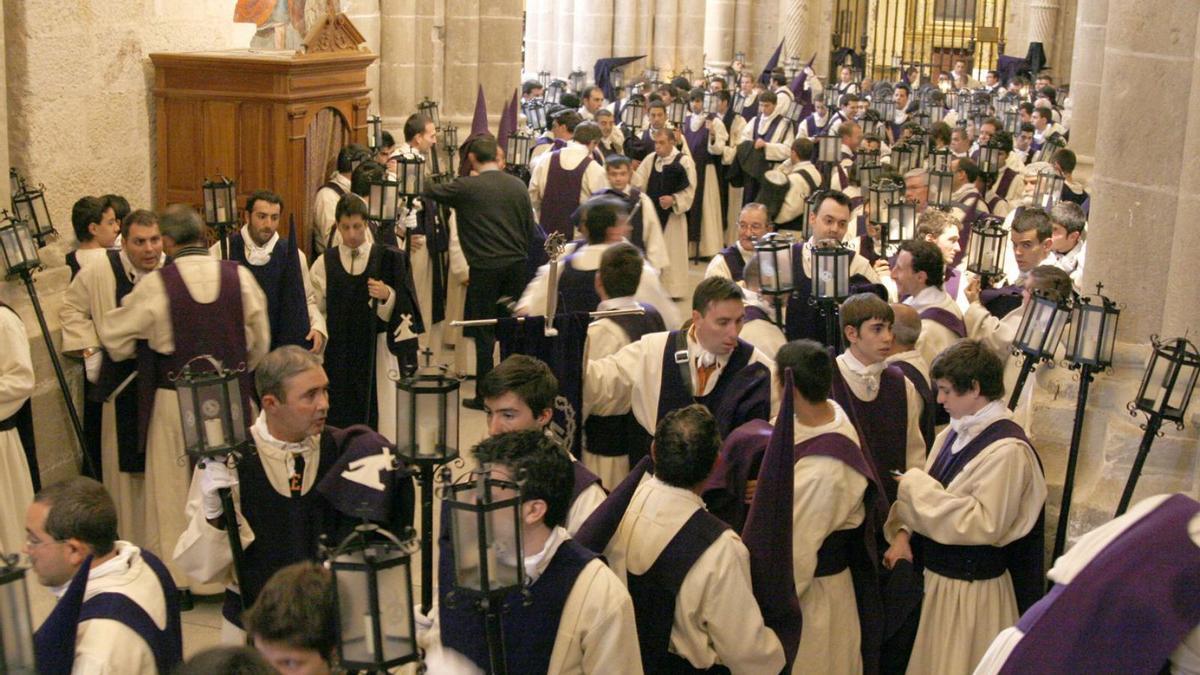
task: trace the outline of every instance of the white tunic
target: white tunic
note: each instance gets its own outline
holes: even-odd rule
[[[803,628],[798,652],[792,668],[792,673],[857,673],[862,671],[861,632],[851,571],[847,569],[831,576],[815,577],[819,550],[826,537],[837,531],[851,529],[862,525],[866,513],[863,499],[868,481],[862,474],[840,460],[823,456],[807,456],[795,462],[793,480],[793,577],[803,616]],[[794,442],[798,444],[820,435],[834,433],[843,435],[858,445],[858,435],[847,415],[835,401],[829,400],[836,414],[832,421],[819,427],[807,427],[794,420]]]
[[[0,545],[5,553],[16,553],[23,550],[25,542],[25,513],[33,498],[33,492],[30,471],[18,430],[0,431],[0,485],[4,486],[0,494]],[[0,419],[6,419],[16,414],[30,397],[35,389],[35,376],[30,354],[29,341],[24,324],[14,311],[0,308]]]
[[[920,352],[926,363],[932,364],[937,355],[961,339],[957,334],[942,324],[932,319],[921,318],[922,329],[915,348]],[[962,314],[957,304],[942,288],[927,285],[924,289],[904,300],[904,304],[908,305],[919,313],[931,308],[942,309],[961,319]]]
[[[178,397],[175,390],[159,388],[156,393],[153,410],[150,417],[146,453],[146,546],[151,550],[166,550],[185,528],[184,499],[190,479],[191,471],[186,460],[179,414]],[[173,354],[175,346],[169,303],[160,273],[156,271],[143,278],[125,298],[121,307],[109,311],[97,326],[101,341],[115,361],[132,357],[138,339],[147,340],[150,348],[160,354]],[[240,266],[238,270],[246,346],[246,367],[252,371],[270,348],[270,335],[265,296],[250,271]],[[186,255],[174,261],[188,292],[197,303],[214,303],[220,291],[219,262],[206,255]],[[166,561],[178,586],[188,587],[187,579],[172,562]]]
[[[599,319],[589,324],[587,341],[585,345],[585,363],[614,354],[630,343],[625,331],[612,319]],[[630,471],[628,454],[617,456],[604,456],[585,450],[582,454],[582,460],[585,466],[600,478],[603,486],[610,490],[614,489]],[[632,295],[602,301],[597,310],[611,310],[635,308],[639,306],[637,301]],[[590,443],[600,443],[606,439],[585,439],[585,448],[592,447]],[[584,410],[590,409],[591,405],[585,389],[583,405]],[[613,414],[623,414],[630,411],[627,406],[623,412]]]
[[[791,156],[791,147],[794,136],[791,124],[786,119],[781,119],[774,132],[770,137],[764,138],[767,144],[765,148],[766,159],[771,162],[783,162]],[[765,134],[774,120],[779,118],[778,107],[777,112],[766,118],[761,114],[756,117],[743,128],[741,142],[748,141],[752,143],[756,140],[756,134],[761,133]]]
[[[108,312],[116,307],[116,281],[110,265],[106,264],[84,267],[67,288],[60,311],[63,338],[62,347],[64,354],[74,354],[90,348],[102,349],[97,325],[105,321]],[[145,517],[147,506],[145,499],[145,474],[122,472],[119,466],[115,403],[110,399],[103,404],[101,426],[101,456],[103,483],[117,507],[119,532],[124,539],[140,545],[147,541]],[[123,250],[120,257],[124,273],[136,284],[146,275],[131,264]],[[136,381],[132,381],[126,386],[137,387]]]
[[[725,244],[730,246],[737,241],[738,230],[737,225],[738,216],[743,205],[743,188],[730,185],[728,189],[728,206],[726,216]],[[722,149],[722,156],[721,161],[724,166],[731,166],[736,156],[737,147],[741,141],[748,122],[739,114],[735,114],[729,128],[728,143]]]
[[[680,164],[686,172],[688,179],[688,186],[682,190],[673,194],[675,201],[671,208],[668,222],[664,224],[664,235],[669,261],[667,269],[663,271],[663,282],[672,298],[683,298],[689,294],[688,272],[687,212],[692,208],[696,184],[695,166],[691,158],[685,154],[680,159]],[[681,151],[673,150],[666,159],[654,153],[647,156],[640,165],[634,175],[633,184],[645,192],[652,170],[661,171],[663,167],[675,161]]]
[[[775,633],[765,627],[752,591],[748,550],[733,530],[725,530],[697,560],[683,580],[677,596],[669,643],[669,651],[686,659],[696,668],[707,668],[719,662],[735,673],[779,673],[785,662],[782,647]],[[641,575],[645,573],[695,511],[705,508],[702,499],[693,492],[668,485],[652,477],[638,486],[616,532],[603,554],[618,578],[625,583],[629,574]]]
[[[951,422],[959,434],[954,449],[945,446],[949,430],[939,433],[924,469],[910,468],[900,480],[897,495],[884,531],[890,541],[903,528],[948,545],[1004,546],[1026,535],[1041,516],[1047,492],[1044,477],[1031,447],[1009,438],[987,445],[945,488],[927,472],[942,452],[958,451],[994,421],[1012,418],[1003,401],[994,401],[973,416]],[[907,673],[970,673],[999,632],[1015,623],[1018,613],[1011,578],[1007,571],[994,579],[974,581],[951,579],[926,569],[922,613]]]
[[[313,213],[313,221],[315,245],[314,256],[319,255],[326,247],[331,231],[334,235],[334,245],[340,244],[340,235],[336,231],[336,206],[341,196],[330,187],[321,187],[314,196]],[[351,183],[350,178],[335,171],[330,175],[330,181],[340,186],[346,194],[351,194]]]
[[[707,144],[708,163],[705,168],[705,188],[702,204],[699,205],[702,210],[700,239],[698,247],[698,257],[713,257],[723,246],[725,215],[722,211],[717,166],[723,154],[723,149],[728,143],[728,133],[720,116],[715,116],[712,121]],[[687,121],[690,131],[694,133],[703,128],[706,119],[704,115],[689,114]]]
[[[528,190],[537,220],[541,222],[541,205],[545,194],[551,162],[552,152],[543,152],[531,163],[531,177]],[[586,201],[592,193],[607,187],[607,179],[604,167],[594,159],[585,170],[580,188],[579,203]],[[573,141],[568,141],[566,145],[558,151],[561,168],[566,171],[573,171],[586,159],[593,156],[587,147]]]
[[[588,362],[584,383],[584,399],[591,402],[590,410],[585,404],[585,417],[590,414],[613,415],[631,411],[647,433],[653,434],[657,426],[658,407],[662,376],[663,355],[670,332],[647,334],[637,341],[604,358]],[[702,350],[691,331],[688,335],[689,365],[693,391],[697,385],[697,362]],[[775,380],[775,362],[755,348],[749,363],[762,363],[770,370],[773,390],[771,399],[772,413],[778,408],[778,396],[774,395]],[[708,378],[704,391],[697,392],[697,396],[705,396],[714,389],[730,356],[719,354],[716,358],[717,372]]]
[[[549,661],[548,672],[557,674],[628,673],[635,675],[642,673],[641,660],[632,601],[627,590],[601,559],[594,559],[585,566],[574,582],[563,608]],[[422,617],[429,627],[418,628],[418,644],[426,650],[425,664],[431,673],[480,674],[484,672],[465,656],[444,646],[441,641],[441,631],[436,604],[427,618]],[[537,580],[548,566],[561,545],[570,538],[562,527],[553,530],[541,552],[524,558],[530,584]],[[505,626],[509,630],[520,630],[520,626]]]
[[[109,619],[92,619],[78,624],[73,674],[116,674],[128,673],[153,674],[159,671],[151,648],[140,635],[120,621]],[[115,546],[115,557],[91,569],[84,594],[84,602],[102,593],[116,593],[127,596],[147,613],[158,629],[165,629],[168,619],[164,590],[156,574],[142,558],[140,548],[126,541],[116,541]]]
[[[1154,511],[1173,494],[1165,494],[1149,497],[1136,504],[1126,513],[1080,537],[1064,555],[1057,559],[1047,574],[1048,579],[1056,585],[1067,585],[1116,539],[1132,526]],[[1013,626],[1001,631],[975,670],[975,675],[991,675],[999,672],[1025,635],[1018,627]],[[1173,673],[1200,673],[1200,626],[1196,626],[1185,638],[1170,656]],[[1189,534],[1196,545],[1200,547],[1200,519],[1193,519],[1189,524]],[[1098,648],[1117,649],[1120,645],[1097,645]]]

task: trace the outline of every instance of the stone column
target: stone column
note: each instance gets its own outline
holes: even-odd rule
[[[397,128],[416,108],[416,104],[420,99],[417,86],[417,73],[418,69],[414,46],[428,41],[418,40],[419,30],[413,2],[388,2],[383,4],[379,27],[380,37],[379,55],[380,75],[375,99],[386,128]]]
[[[1104,69],[1104,56],[1109,8],[1109,0],[1079,0],[1070,86],[1072,104],[1071,123],[1071,147],[1082,164],[1093,164],[1095,160],[1098,114],[1101,103],[1101,85]]]
[[[613,13],[614,5],[613,0],[590,0],[586,2],[577,4],[574,19],[573,61],[571,70],[578,68],[587,73],[588,82],[593,81],[594,65],[598,59],[613,55]]]
[[[572,58],[573,58],[574,21],[575,7],[573,2],[559,2],[554,4],[555,18],[555,33],[554,42],[555,46],[550,64],[549,70],[554,78],[566,79],[573,68]]]
[[[748,60],[753,64],[754,54],[754,47],[753,43],[754,33],[753,29],[755,6],[754,0],[735,0],[734,41],[734,52],[743,52]]]
[[[676,71],[688,68],[692,70],[695,78],[702,74],[705,62],[704,41],[706,0],[679,0],[679,23],[677,27],[676,48]]]
[[[1097,376],[1088,407],[1069,535],[1072,539],[1111,518],[1133,462],[1141,436],[1141,417],[1131,417],[1123,407],[1133,399],[1149,353],[1146,346],[1152,333],[1172,338],[1200,324],[1200,307],[1185,281],[1194,278],[1194,263],[1200,244],[1192,219],[1200,199],[1200,177],[1186,175],[1200,146],[1200,115],[1189,115],[1185,124],[1163,125],[1152,134],[1129,134],[1129,130],[1144,127],[1144,101],[1160,99],[1163,91],[1190,92],[1190,100],[1179,109],[1189,111],[1200,103],[1200,73],[1196,51],[1200,29],[1200,6],[1192,0],[1166,0],[1155,4],[1109,3],[1096,131],[1095,168],[1090,187],[1092,199],[1084,289],[1092,289],[1103,280],[1105,294],[1124,304],[1113,371]],[[1153,494],[1171,491],[1194,492],[1200,487],[1196,429],[1200,408],[1194,405],[1183,432],[1169,425],[1155,442],[1133,498],[1135,502]],[[1059,384],[1048,389],[1053,395],[1033,422],[1051,488],[1049,513],[1056,515],[1069,426],[1073,415],[1074,382],[1069,372],[1060,372]]]
[[[1060,0],[1029,0],[1026,31],[1028,43],[1041,42],[1048,60],[1052,58],[1054,37],[1057,31],[1057,24]]]
[[[722,69],[728,67],[735,51],[734,46],[736,7],[736,0],[707,0],[705,9],[704,38],[705,67],[713,69]]]
[[[660,77],[665,79],[678,64],[676,51],[678,26],[680,22],[680,0],[655,0],[653,20],[653,37],[650,46],[650,63],[659,69]]]
[[[807,47],[812,47],[805,42],[809,20],[809,0],[784,0],[784,6],[782,18],[782,37],[784,41],[784,57],[794,56],[806,59],[800,52]]]
[[[351,0],[350,6],[346,13],[348,17],[363,36],[369,49],[377,55],[381,55],[381,27],[380,4],[379,0]],[[367,84],[371,91],[372,102],[371,109],[372,114],[378,114],[381,109],[380,94],[380,63],[378,60],[367,67]]]

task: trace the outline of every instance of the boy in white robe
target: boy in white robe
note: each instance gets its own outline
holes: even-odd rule
[[[694,163],[690,157],[676,149],[676,132],[665,128],[654,133],[654,153],[646,157],[638,167],[632,184],[649,194],[654,201],[661,221],[662,214],[668,214],[664,227],[664,237],[670,262],[662,280],[672,298],[681,298],[687,295],[688,278],[687,211],[691,209],[697,181]],[[686,174],[687,185],[670,193],[655,195],[657,178],[669,166],[677,163]]]
[[[0,493],[2,512],[0,516],[0,545],[6,553],[20,551],[24,540],[24,531],[21,517],[33,499],[33,487],[25,451],[14,419],[33,393],[35,385],[35,377],[25,325],[15,310],[0,302],[0,484],[4,488]]]
[[[914,560],[911,538],[921,538],[918,554],[924,566],[925,589],[919,626],[907,673],[968,673],[975,667],[999,632],[1017,621],[1019,599],[1036,601],[1041,592],[1042,518],[1047,489],[1038,457],[1005,406],[1001,362],[980,341],[963,340],[942,353],[931,368],[939,399],[952,417],[950,428],[938,435],[924,469],[913,468],[898,477],[898,494],[884,529],[891,546],[883,558],[885,567],[892,567],[900,558]],[[1027,581],[1029,570],[1010,564],[1019,550],[1037,558],[1035,589],[1014,586],[1014,577]]]

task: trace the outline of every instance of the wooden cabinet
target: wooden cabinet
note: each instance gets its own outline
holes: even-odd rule
[[[298,241],[307,251],[313,196],[335,167],[337,147],[346,142],[366,143],[369,94],[365,69],[377,58],[369,51],[307,54],[234,50],[215,52],[150,54],[155,69],[156,129],[156,203],[159,209],[175,203],[201,204],[201,187],[205,179],[222,175],[236,181],[240,208],[253,191],[266,188],[280,194],[284,201],[283,220],[285,234],[289,216],[294,216]]]

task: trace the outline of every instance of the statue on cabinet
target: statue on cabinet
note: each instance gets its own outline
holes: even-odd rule
[[[237,0],[234,12],[234,23],[255,23],[257,30],[249,46],[253,49],[280,50],[299,50],[310,30],[322,23],[326,16],[344,12],[348,7],[346,0]]]

